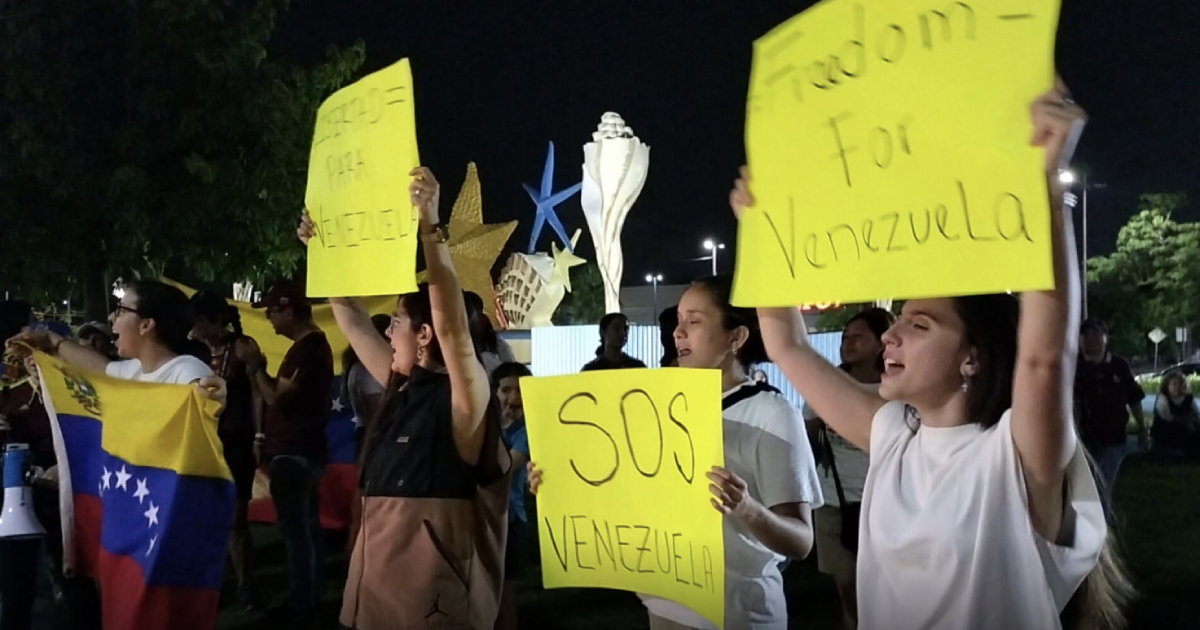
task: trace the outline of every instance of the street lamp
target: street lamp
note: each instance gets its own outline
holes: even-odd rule
[[[718,243],[711,239],[706,239],[703,243],[704,250],[711,252],[712,275],[717,276],[717,261],[718,251],[725,249],[725,243]]]
[[[124,298],[126,290],[123,278],[119,277],[114,282],[112,286],[112,295],[119,300]]]
[[[660,274],[648,274],[646,277],[646,282],[652,284],[653,300],[653,317],[657,318],[659,311],[658,312],[657,292],[658,284],[663,281],[663,276]]]
[[[1105,183],[1089,183],[1087,173],[1082,174],[1082,180],[1073,170],[1061,170],[1059,174],[1059,181],[1065,186],[1070,186],[1079,182],[1082,190],[1082,238],[1081,242],[1082,272],[1082,288],[1083,296],[1082,313],[1084,318],[1088,318],[1088,305],[1087,270],[1088,266],[1087,249],[1088,217],[1088,190],[1107,188]]]

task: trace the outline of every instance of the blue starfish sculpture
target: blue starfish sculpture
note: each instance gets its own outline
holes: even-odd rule
[[[527,184],[522,185],[536,205],[536,214],[528,249],[528,253],[535,254],[536,243],[544,226],[547,221],[569,251],[573,253],[573,245],[555,211],[556,206],[579,192],[582,186],[582,182],[556,193],[552,193],[555,156],[554,142],[550,142],[548,153],[542,178],[540,192]]]

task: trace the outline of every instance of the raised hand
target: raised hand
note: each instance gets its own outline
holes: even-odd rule
[[[414,178],[409,187],[411,204],[418,209],[420,219],[428,225],[437,225],[439,221],[440,185],[429,168],[425,167],[418,167],[408,174]]]
[[[729,202],[731,207],[736,217],[740,220],[745,209],[753,206],[754,200],[749,190],[750,174],[747,166],[742,166],[739,170],[739,177],[735,182],[734,188],[730,191]]]
[[[296,230],[297,236],[302,243],[307,246],[311,237],[317,234],[315,224],[312,220],[310,214],[306,208],[302,214],[301,220]]]
[[[7,347],[11,348],[21,358],[31,356],[28,347],[49,354],[53,354],[58,346],[63,340],[62,336],[45,329],[30,329],[26,328],[6,342]]]
[[[1031,106],[1031,119],[1034,129],[1030,144],[1045,148],[1045,169],[1052,177],[1069,163],[1087,120],[1087,114],[1072,98],[1061,77],[1056,77],[1056,87],[1039,97]]]

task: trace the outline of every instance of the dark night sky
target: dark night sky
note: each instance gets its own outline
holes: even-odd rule
[[[281,23],[274,52],[297,64],[318,62],[329,45],[347,45],[360,38],[368,45],[364,74],[410,56],[414,69],[419,143],[423,161],[437,172],[452,200],[470,159],[480,165],[486,221],[522,220],[509,248],[523,248],[528,239],[533,207],[520,184],[539,182],[548,141],[557,143],[557,189],[579,181],[582,150],[604,111],[618,111],[652,149],[649,178],[624,230],[627,284],[655,269],[677,283],[704,273],[700,241],[712,235],[733,246],[736,226],[725,201],[736,167],[744,161],[743,122],[752,40],[812,3],[773,0],[709,1],[399,2],[297,2]],[[1184,108],[1200,102],[1200,4],[1184,0],[1066,0],[1058,40],[1058,65],[1078,100],[1092,118],[1075,161],[1109,186],[1091,195],[1089,247],[1095,254],[1111,250],[1118,229],[1133,211],[1138,193],[1184,190],[1192,196],[1193,206],[1182,218],[1200,218],[1200,119]],[[559,207],[568,232],[585,225],[577,197]],[[591,260],[591,247],[585,235],[582,253]],[[546,229],[538,248],[549,249]],[[732,257],[726,257],[721,268],[731,270]]]

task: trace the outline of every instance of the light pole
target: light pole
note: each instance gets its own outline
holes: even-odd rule
[[[1087,270],[1088,266],[1087,247],[1088,221],[1088,189],[1099,189],[1107,187],[1105,183],[1089,183],[1087,174],[1083,173],[1081,182],[1073,170],[1064,170],[1059,173],[1059,181],[1063,184],[1069,186],[1080,181],[1082,192],[1082,238],[1081,242],[1082,274],[1081,286],[1083,295],[1082,314],[1085,320],[1088,316],[1088,289]]]
[[[646,281],[652,285],[653,298],[653,310],[652,317],[657,318],[659,312],[657,306],[657,292],[658,284],[663,281],[663,276],[660,274],[648,274],[646,277]]]
[[[706,239],[703,243],[704,249],[711,252],[712,275],[716,276],[718,272],[717,269],[717,261],[718,251],[725,248],[725,243],[718,243],[711,239]]]

